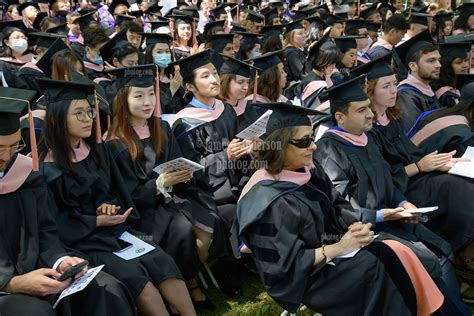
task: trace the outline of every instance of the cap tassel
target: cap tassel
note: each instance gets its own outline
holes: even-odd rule
[[[102,136],[100,124],[100,119],[99,104],[97,94],[95,90],[94,92],[94,102],[96,114],[96,142],[98,143],[102,143]]]
[[[197,43],[196,27],[196,22],[193,22],[193,31],[192,29],[193,35],[193,46],[197,46],[198,42]]]
[[[28,114],[29,132],[30,136],[31,154],[32,161],[33,167],[33,171],[37,172],[38,170],[39,172],[39,160],[38,153],[36,136],[34,123],[33,116],[30,105],[28,102]]]
[[[237,5],[236,18],[236,22],[239,23],[240,23],[240,4]]]
[[[256,72],[254,84],[253,91],[253,103],[256,103],[257,93],[258,87],[258,83],[259,75],[257,70]]]
[[[172,37],[172,41],[173,45],[175,45],[174,42],[175,44],[174,27],[174,20],[172,17],[170,20],[170,26]],[[176,61],[176,56],[175,51],[172,47],[171,50],[171,52],[173,60]]]
[[[153,116],[159,118],[161,115],[161,109],[160,90],[160,76],[159,69],[160,68],[156,67],[156,74],[157,72],[156,78],[155,91],[156,103]]]
[[[111,118],[110,114],[107,114],[107,129],[110,129],[111,122]]]

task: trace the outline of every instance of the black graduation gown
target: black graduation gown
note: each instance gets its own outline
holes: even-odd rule
[[[38,97],[42,94],[38,84],[37,85],[36,79],[40,78],[44,78],[46,77],[44,73],[43,72],[36,69],[35,65],[31,62],[26,64],[18,70],[17,74],[16,74],[19,78],[21,83],[24,83],[24,86],[18,87],[18,88],[22,89],[33,90],[38,92],[37,97]]]
[[[167,279],[174,278],[182,279],[180,271],[174,262],[158,245],[153,243],[150,237],[131,229],[139,219],[139,215],[112,156],[104,144],[100,144],[97,151],[103,156],[100,166],[92,152],[83,160],[73,164],[74,174],[60,172],[53,163],[47,163],[49,170],[49,186],[59,210],[57,217],[59,235],[64,244],[70,249],[81,253],[88,258],[93,265],[105,264],[104,270],[126,284],[130,292],[135,299],[141,292],[148,281],[157,284]],[[139,236],[157,248],[141,257],[126,261],[112,253],[121,249],[116,238],[126,231]],[[120,213],[124,213],[128,208],[133,207],[134,209],[124,224],[102,227],[96,227],[96,210],[103,202],[120,206]]]
[[[408,132],[413,125],[420,114],[429,110],[433,110],[441,107],[440,103],[435,96],[430,97],[424,94],[416,88],[410,85],[406,84],[398,87],[398,91],[397,95],[402,113],[402,124],[404,132]]]
[[[447,153],[456,150],[455,157],[461,157],[464,153],[468,146],[474,146],[474,132],[469,125],[461,124],[454,124],[446,127],[433,134],[421,142],[418,146],[420,148],[426,153],[430,153],[436,150]],[[420,119],[413,127],[410,138],[423,128],[427,123]]]
[[[439,99],[440,104],[445,107],[452,107],[459,103],[460,99],[461,99],[459,94],[457,94],[451,91],[447,91],[440,96]]]
[[[380,46],[376,46],[371,48],[370,49],[367,54],[370,59],[373,60],[380,58],[391,53],[393,51],[386,48],[387,47]]]
[[[0,60],[0,73],[4,75],[3,76],[5,79],[7,86],[13,88],[21,88],[25,86],[26,84],[23,80],[16,75],[23,64],[16,63],[12,63],[2,60]],[[2,82],[0,82],[1,86]]]
[[[141,218],[137,225],[137,229],[147,234],[151,234],[153,238],[166,252],[172,256],[186,279],[190,279],[198,274],[200,263],[196,248],[196,239],[192,228],[193,224],[205,231],[214,235],[213,239],[222,246],[225,236],[218,236],[218,233],[223,234],[222,227],[216,229],[219,217],[216,213],[216,206],[210,194],[198,189],[194,180],[187,183],[181,183],[174,186],[172,192],[173,200],[166,203],[163,195],[156,195],[156,180],[159,175],[153,171],[155,167],[165,162],[182,157],[181,151],[167,122],[161,121],[162,128],[167,135],[168,141],[159,158],[155,153],[151,140],[147,138],[141,140],[144,148],[144,157],[135,161],[132,160],[125,145],[118,139],[109,140],[107,144],[110,148],[122,176],[135,204],[139,209]]]
[[[314,249],[326,243],[333,243],[347,231],[347,226],[359,219],[358,215],[333,187],[330,181],[318,165],[312,172],[310,181],[304,185],[299,187],[292,182],[264,180],[259,182],[238,202],[238,214],[242,239],[251,250],[259,274],[269,295],[285,309],[295,313],[300,304],[325,315],[416,315],[416,303],[413,287],[399,260],[386,245],[377,241],[360,250],[358,254],[350,259],[335,259],[335,265],[321,264],[314,268]]]
[[[235,212],[237,197],[239,193],[239,180],[234,170],[229,167],[234,165],[227,157],[226,149],[229,142],[234,138],[237,133],[237,119],[234,109],[227,104],[224,104],[224,110],[220,116],[215,120],[210,123],[190,118],[180,118],[173,123],[172,130],[180,147],[184,157],[203,165],[205,169],[194,174],[198,187],[202,190],[211,191],[214,200],[218,206],[219,216],[225,221],[226,229],[230,233],[231,250],[234,255],[239,258],[240,254],[237,250],[238,240]],[[187,107],[192,107],[191,103]]]
[[[185,92],[184,88],[180,87],[173,96],[172,94],[171,96],[170,83],[164,83],[160,81],[160,98],[162,113],[165,114],[174,114],[178,112],[183,109],[186,105],[185,101]]]
[[[239,115],[235,114],[237,115],[237,130],[238,134],[240,132],[254,123],[261,115],[262,114],[257,113],[255,107],[250,105],[250,101],[248,101],[244,112]],[[233,107],[234,106],[229,103],[225,102],[223,103],[227,104],[231,107]]]
[[[317,143],[317,149],[314,154],[314,158],[324,169],[336,188],[352,205],[356,209],[361,209],[364,222],[372,222],[375,231],[389,233],[397,240],[413,250],[433,278],[441,277],[441,270],[438,260],[438,253],[445,253],[448,258],[452,253],[449,244],[420,224],[405,224],[398,221],[391,221],[379,223],[375,223],[376,210],[387,208],[395,208],[406,199],[398,188],[394,185],[390,170],[390,165],[384,160],[371,134],[367,135],[369,139],[365,147],[355,146],[334,133],[326,132]]]
[[[43,166],[40,163],[40,171],[30,173],[18,189],[9,193],[0,194],[0,223],[0,292],[12,277],[28,273],[39,268],[51,268],[58,258],[69,255],[63,247],[58,237],[54,216],[56,205],[47,190]],[[86,315],[134,315],[133,302],[126,288],[120,282],[101,271],[92,282],[81,292],[74,295],[68,300],[63,300],[57,310],[59,314]],[[0,310],[2,314],[19,316],[36,315],[55,315],[49,301],[54,301],[55,296],[49,296],[45,298],[38,298],[22,294],[0,295]],[[15,161],[24,157],[20,155],[15,155],[7,167],[7,175]],[[31,167],[31,159],[27,158],[29,164]]]
[[[306,74],[305,71],[306,56],[305,52],[297,48],[293,47],[288,47],[284,49],[285,57],[284,69],[287,75],[287,81],[289,82],[294,81],[298,81],[304,78]]]
[[[401,124],[399,120],[390,122],[387,126],[376,125],[371,133],[378,144],[383,157],[392,167],[392,174],[397,185],[409,200],[419,207],[438,206],[439,210],[429,214],[430,219],[425,225],[448,241],[455,252],[474,240],[474,203],[471,202],[474,195],[474,182],[468,178],[460,177],[446,173],[437,171],[419,174],[409,178],[404,170],[404,166],[417,162],[427,153],[415,146],[402,131]]]

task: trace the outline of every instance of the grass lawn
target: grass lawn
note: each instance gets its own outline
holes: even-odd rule
[[[221,292],[210,285],[210,289],[206,293],[210,298],[216,307],[215,311],[211,312],[203,310],[198,310],[197,312],[198,316],[278,316],[283,310],[266,293],[262,284],[259,279],[243,275],[243,290],[244,296],[239,299],[230,299]],[[297,316],[312,316],[313,314],[309,309],[302,312],[298,312]],[[474,305],[470,305],[472,310],[474,316]]]

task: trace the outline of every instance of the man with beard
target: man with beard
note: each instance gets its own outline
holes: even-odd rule
[[[409,76],[398,85],[398,94],[399,102],[402,112],[402,123],[404,131],[407,132],[414,124],[419,115],[424,112],[440,108],[442,106],[437,99],[434,92],[430,86],[430,83],[439,78],[441,66],[440,62],[441,57],[437,47],[436,47],[428,30],[426,30],[399,46],[395,48],[397,54],[408,69]]]

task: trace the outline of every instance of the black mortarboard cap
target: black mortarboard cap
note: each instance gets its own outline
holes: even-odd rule
[[[470,1],[462,1],[465,2],[455,9],[459,12],[459,15],[466,16],[468,16],[474,14],[474,2]]]
[[[118,48],[128,43],[126,34],[127,30],[125,29],[120,30],[115,36],[108,40],[99,50],[100,54],[104,60],[110,63],[112,63],[111,61],[115,53],[115,49],[116,50],[120,49]]]
[[[308,60],[309,60],[316,57],[321,50],[323,50],[324,45],[325,46],[329,48],[330,46],[337,47],[335,43],[331,41],[327,40],[329,39],[329,33],[326,33],[325,35],[316,42],[315,42],[309,47],[308,54]]]
[[[428,9],[428,5],[427,7],[423,2],[421,5],[413,6],[411,9],[412,12],[417,13],[426,13]]]
[[[312,24],[314,23],[319,29],[323,29],[327,28],[328,24],[321,19],[320,17],[316,16],[311,16],[304,19],[304,20],[308,21],[311,25]]]
[[[115,85],[118,90],[124,87],[139,87],[144,88],[152,86],[155,84],[156,66],[153,64],[146,65],[140,65],[131,67],[119,68],[112,69],[105,71],[112,75],[116,76],[116,80]]]
[[[0,31],[2,32],[7,29],[7,28],[12,27],[18,28],[23,30],[26,31],[27,29],[22,20],[20,18],[19,20],[1,21],[0,22]]]
[[[141,10],[136,10],[134,11],[129,11],[129,14],[134,17],[137,18],[139,18],[143,16],[144,12]]]
[[[394,15],[397,10],[398,9],[389,3],[387,2],[382,2],[378,4],[377,9],[380,12],[385,9],[391,11]]]
[[[249,64],[234,58],[228,56],[224,56],[227,58],[222,65],[219,72],[220,75],[228,74],[239,75],[244,77],[249,78],[252,76],[252,71],[260,71],[262,70]]]
[[[247,63],[252,63],[253,66],[261,69],[264,71],[272,67],[276,66],[280,63],[282,62],[280,58],[280,53],[282,52],[280,49],[279,51],[275,51],[263,54],[257,57],[246,60]]]
[[[54,42],[58,39],[66,38],[66,36],[64,35],[60,35],[52,33],[42,32],[34,32],[32,33],[28,33],[29,38],[30,36],[37,39],[36,44],[37,47],[48,48],[52,46]]]
[[[377,32],[381,29],[382,24],[378,22],[367,22],[365,23],[368,31]]]
[[[250,105],[271,110],[273,110],[269,117],[266,127],[266,131],[265,134],[268,135],[277,130],[284,128],[302,126],[312,126],[311,119],[307,116],[312,115],[322,115],[323,113],[316,110],[311,109],[303,107],[280,102],[281,103],[250,103]]]
[[[226,21],[224,20],[219,20],[217,21],[209,22],[205,24],[204,28],[203,33],[204,36],[208,35],[211,31],[224,31],[224,29]]]
[[[233,42],[234,34],[214,34],[210,35],[206,35],[206,42],[211,44],[212,49],[217,52],[221,52],[228,43],[232,43]]]
[[[338,23],[342,24],[344,22],[344,18],[340,16],[336,15],[328,15],[326,19],[326,23],[331,26],[336,23]]]
[[[413,56],[417,52],[425,49],[429,47],[435,46],[429,30],[425,30],[395,48],[396,52],[404,64],[408,64],[408,62]]]
[[[285,25],[281,24],[283,25],[279,25],[263,26],[261,29],[260,34],[270,37],[269,36],[279,35],[283,33],[283,29],[285,28]]]
[[[467,84],[470,83],[474,82],[474,74],[459,74],[455,76],[456,80],[456,88],[460,90]]]
[[[249,10],[247,17],[247,21],[248,20],[258,23],[263,23],[265,20],[265,16],[252,10]]]
[[[474,44],[474,33],[468,33],[466,34],[462,34],[451,36],[445,37],[445,42],[448,43],[458,43],[469,42],[472,44]]]
[[[173,14],[168,16],[169,18],[173,18],[176,25],[179,24],[188,24],[192,25],[195,20],[193,16],[192,15],[180,14]],[[181,11],[179,12],[183,12],[185,11]],[[178,11],[177,9],[176,11]]]
[[[376,13],[378,13],[377,8],[377,4],[374,4],[372,5],[366,9],[360,12],[360,18],[366,20],[372,15]]]
[[[341,37],[336,37],[334,40],[337,47],[344,53],[350,49],[355,49],[357,48],[357,44],[356,39],[359,39],[364,37],[362,36],[339,36]]]
[[[392,64],[392,51],[390,53],[357,67],[357,68],[351,70],[350,73],[351,77],[354,78],[367,73],[367,79],[370,80],[378,79],[379,78],[389,76],[394,74],[391,64]]]
[[[161,9],[164,8],[156,3],[155,3],[149,7],[148,8],[145,12],[147,14],[152,14],[156,13],[161,12]]]
[[[298,29],[302,29],[304,28],[302,24],[301,23],[302,20],[297,20],[287,24],[284,24],[285,28],[285,34],[286,34],[294,30]]]
[[[219,5],[214,9],[212,11],[214,15],[214,17],[217,17],[222,14],[226,14],[228,13],[224,10],[228,7],[232,7],[232,4],[224,3]]]
[[[20,117],[26,113],[28,105],[32,104],[37,93],[36,91],[21,89],[17,89],[6,87],[0,87],[0,135],[10,135],[16,133],[20,128]]]
[[[309,16],[309,13],[305,12],[306,11],[296,10],[298,11],[294,11],[293,19],[296,20],[304,19]]]
[[[165,27],[170,28],[169,21],[161,20],[157,21],[149,21],[146,23],[150,23],[152,32],[161,27]]]
[[[434,16],[433,19],[435,23],[438,28],[441,28],[445,22],[450,21],[454,18],[454,14],[453,13],[443,12],[444,13],[439,13]]]
[[[345,34],[347,34],[351,31],[354,30],[365,29],[367,28],[366,23],[366,21],[361,19],[355,19],[353,20],[347,20],[346,23],[344,31]]]
[[[130,15],[126,15],[118,14],[115,18],[115,24],[116,26],[120,26],[124,23],[128,22],[129,21],[133,21],[137,18],[135,17]]]
[[[362,75],[344,82],[338,85],[333,86],[329,89],[327,91],[329,97],[331,114],[334,114],[351,102],[357,102],[364,101],[369,99],[363,88],[365,81],[366,75]]]
[[[92,12],[94,12],[98,9],[92,8],[88,8],[90,7],[81,9],[78,11],[77,12],[82,16]]]
[[[74,23],[78,23],[80,27],[81,31],[82,31],[92,23],[98,23],[95,17],[96,10],[89,12],[79,17],[74,20]]]
[[[40,10],[39,6],[36,0],[26,0],[26,1],[19,5],[17,8],[19,15],[22,16],[22,11],[29,6],[34,6],[39,12]]]
[[[265,15],[266,25],[273,25],[273,19],[278,18],[279,18],[278,10],[275,8],[273,8],[269,10],[263,15]]]
[[[204,50],[204,51],[194,54],[171,63],[171,65],[178,65],[180,68],[180,72],[183,77],[191,76],[195,70],[204,66],[210,63],[212,63],[211,58],[211,50],[209,49]]]
[[[53,60],[52,59],[55,54],[60,51],[65,49],[69,51],[69,48],[64,42],[62,39],[57,39],[49,48],[41,58],[37,61],[36,66],[41,69],[44,73],[46,75],[50,78],[52,71],[52,64]]]
[[[429,15],[425,13],[411,13],[409,20],[410,24],[418,24],[427,26],[428,24],[428,17]]]
[[[232,26],[231,33],[240,32],[246,32],[247,30],[243,25],[238,23],[232,22],[231,23]]]
[[[471,49],[471,43],[469,42],[462,42],[460,43],[442,43],[438,44],[439,46],[441,56],[444,60],[444,58],[452,59],[459,58],[464,59],[468,57],[468,54]]]
[[[69,28],[67,27],[67,23],[65,23],[60,25],[59,25],[55,27],[49,29],[45,32],[49,33],[61,35],[65,35],[67,36],[69,32]]]
[[[94,84],[90,84],[80,83],[69,81],[59,80],[55,80],[40,78],[36,81],[40,88],[43,93],[45,98],[46,104],[49,104],[62,101],[66,101],[87,99],[89,95],[93,95],[95,90]]]
[[[33,23],[33,28],[37,30],[40,30],[40,25],[43,19],[48,16],[48,13],[44,12],[38,12],[38,13]]]
[[[128,9],[130,6],[127,1],[128,0],[113,0],[108,9],[109,13],[113,15],[114,13],[115,8],[119,5],[125,5]]]
[[[165,44],[170,45],[173,39],[170,35],[166,34],[150,33],[141,33],[141,35],[145,37],[146,41],[146,47],[154,45],[158,43],[162,43]]]

